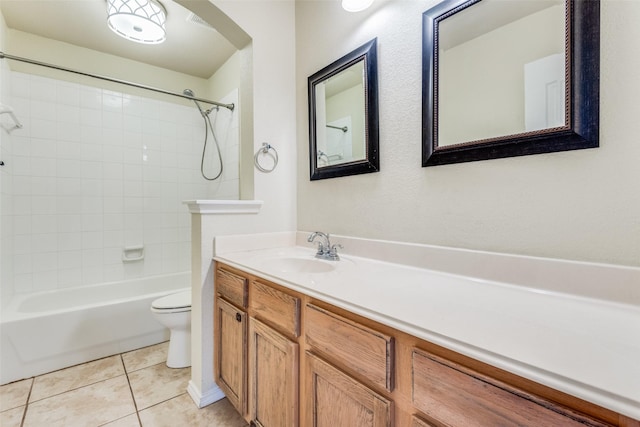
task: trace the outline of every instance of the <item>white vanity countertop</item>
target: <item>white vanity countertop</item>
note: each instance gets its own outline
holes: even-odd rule
[[[640,419],[640,304],[636,303],[640,282],[640,268],[610,266],[612,278],[619,283],[601,283],[602,287],[610,286],[619,294],[632,295],[631,303],[620,302],[618,297],[606,299],[496,281],[477,277],[452,274],[415,266],[344,254],[338,262],[315,260],[313,246],[296,246],[295,238],[285,237],[283,233],[274,233],[275,238],[236,236],[216,237],[215,259],[277,283],[450,349],[636,419]],[[329,264],[330,272],[308,273],[292,270],[278,260],[290,260],[294,258]],[[581,278],[581,267],[588,273],[595,271],[593,265],[570,262],[569,271],[576,269],[574,277]],[[331,238],[337,242],[347,241],[360,248],[365,241]],[[483,257],[501,256],[478,252],[477,258],[483,262]],[[599,274],[607,275],[607,266],[597,265]],[[412,245],[411,251],[424,250],[418,245]],[[630,286],[637,287],[629,291],[623,289]],[[429,251],[439,250],[428,246]]]

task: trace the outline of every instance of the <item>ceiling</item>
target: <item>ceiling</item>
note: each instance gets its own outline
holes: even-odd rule
[[[215,30],[182,6],[170,0],[160,0],[167,12],[167,20],[166,24],[167,38],[163,43],[155,45],[145,45],[129,41],[117,35],[107,27],[107,0],[0,0],[0,9],[9,28],[114,55],[206,79],[210,77],[236,50],[234,46]],[[5,52],[19,56],[20,52]]]

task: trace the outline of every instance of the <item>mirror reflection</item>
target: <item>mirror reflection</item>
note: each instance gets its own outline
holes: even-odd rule
[[[600,6],[598,0],[444,0],[423,13],[423,38],[422,133],[423,139],[422,166],[430,166],[597,147],[599,143],[599,26]]]
[[[503,136],[566,126],[567,122],[565,103],[565,6],[562,0],[511,1],[497,0],[482,0],[440,22],[438,28],[439,39],[437,60],[438,72],[438,147],[496,138]]]
[[[379,171],[378,154],[377,66],[376,53],[376,40],[374,39],[309,77],[309,104],[310,164],[312,180],[337,177]]]
[[[316,103],[317,148],[316,152],[318,168],[365,159],[365,135],[364,130],[365,122],[364,61],[362,60],[315,86]]]

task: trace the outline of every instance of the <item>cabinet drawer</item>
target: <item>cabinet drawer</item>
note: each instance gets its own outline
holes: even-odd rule
[[[393,367],[394,337],[386,335],[355,322],[308,303],[305,314],[305,334],[307,343],[313,348],[338,365],[362,375],[374,384],[390,391],[394,388]]]
[[[432,418],[448,426],[527,426],[544,427],[561,426],[566,427],[603,426],[599,422],[571,412],[562,407],[528,394],[511,386],[477,373],[462,366],[415,348],[412,353],[412,364],[413,386],[412,397],[415,408]]]
[[[258,281],[251,281],[251,307],[253,315],[283,332],[294,337],[300,336],[300,299]]]
[[[241,276],[231,272],[219,266],[216,271],[216,276],[215,287],[218,294],[219,294],[232,303],[241,308],[246,308],[248,301],[248,280]]]
[[[413,416],[412,419],[411,427],[436,427],[432,424],[428,423],[425,421],[415,416]]]

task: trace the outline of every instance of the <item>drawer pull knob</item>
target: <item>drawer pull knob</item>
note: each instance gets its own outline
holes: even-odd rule
[[[236,313],[236,321],[241,322],[242,318],[241,314],[240,313]]]

